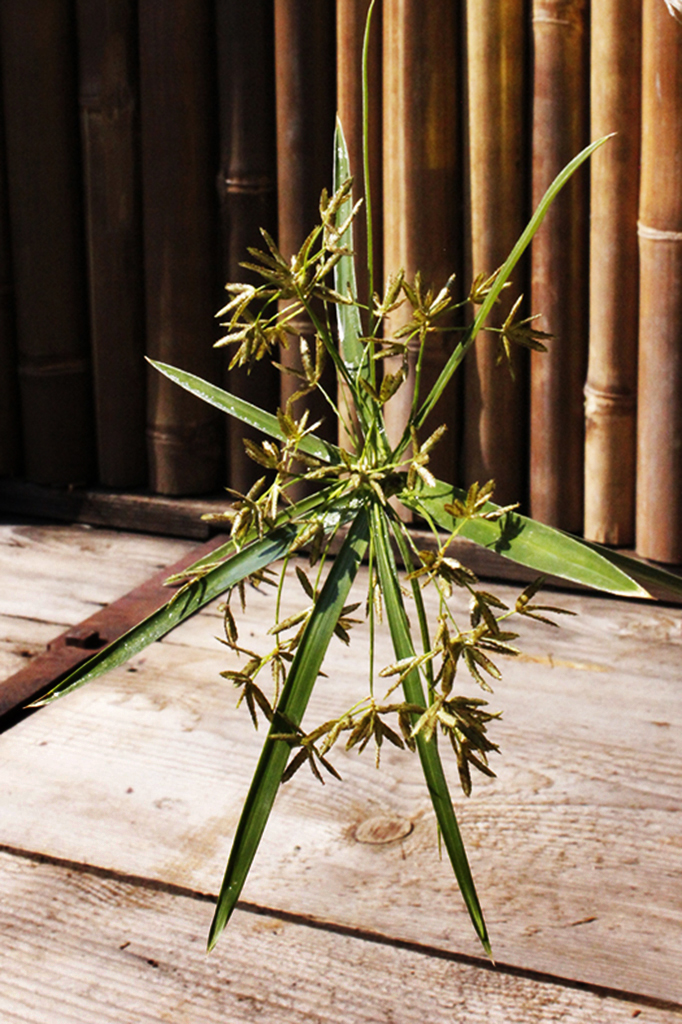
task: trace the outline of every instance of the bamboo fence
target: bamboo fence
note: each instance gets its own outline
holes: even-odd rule
[[[144,313],[140,163],[136,140],[139,129],[135,17],[133,0],[80,0],[77,7],[78,25],[83,186],[87,244],[91,353],[96,414],[99,479],[107,487],[132,487],[144,484],[147,477],[145,434],[145,378],[139,371],[144,353]]]
[[[462,97],[460,63],[463,4],[446,0],[434,0],[426,6],[418,0],[391,0],[383,5],[383,218],[384,264],[387,274],[403,268],[410,282],[419,270],[425,288],[440,288],[452,273],[462,276],[463,172],[461,118]],[[458,439],[458,404],[451,388],[436,420],[432,414],[424,428],[433,430],[442,421],[448,426],[449,442],[437,450],[432,461],[434,473],[451,480],[456,474]],[[416,351],[409,349],[408,384],[385,407],[389,439],[397,439],[402,435],[409,409],[410,382],[414,379]],[[437,334],[422,363],[422,387],[425,395],[447,359],[447,343]],[[410,314],[404,305],[390,317],[389,330],[400,328]],[[401,356],[385,360],[386,371],[395,373],[401,362]]]
[[[76,36],[71,4],[63,0],[10,0],[0,5],[0,46],[16,327],[17,366],[20,388],[24,470],[28,478],[42,484],[80,484],[91,478],[94,469],[93,420],[86,304],[86,275],[81,198],[81,171],[76,70]]]
[[[557,337],[547,353],[531,353],[530,441],[530,508],[533,516],[562,529],[580,533],[583,517],[583,392],[587,360],[587,173],[577,172],[554,203],[532,247],[531,296],[533,312],[542,312],[541,328]],[[534,207],[560,169],[588,142],[587,0],[533,0],[532,11],[534,58],[533,95],[532,192]]]
[[[640,283],[637,489],[637,546],[643,556],[665,562],[682,563],[682,27],[659,2],[647,0],[644,5],[642,60],[642,170],[639,213]]]
[[[527,82],[527,61],[525,24],[526,0],[509,0],[504,5],[492,0],[467,4],[467,50],[469,157],[470,278],[482,273],[489,275],[503,263],[523,229],[526,204],[523,154],[527,151],[528,129],[524,98]],[[527,361],[514,352],[514,376],[499,362],[496,338],[483,335],[465,364],[466,378],[464,418],[464,478],[481,481],[496,480],[495,499],[504,504],[515,502],[525,493],[526,432],[524,418]],[[516,295],[504,291],[495,314],[502,321],[509,312]],[[513,280],[518,289],[524,291],[522,267]]]
[[[638,309],[638,290],[633,268],[637,267],[637,217],[639,193],[641,102],[641,0],[593,0],[591,7],[591,129],[593,138],[616,132],[616,136],[594,156],[591,166],[589,363],[585,393],[586,432],[584,473],[585,487],[585,535],[594,541],[622,546],[634,544]]]
[[[216,15],[220,134],[220,165],[218,177],[223,280],[231,282],[247,279],[249,273],[238,267],[250,247],[262,245],[261,227],[276,235],[277,180],[275,124],[274,31],[271,0],[217,0]],[[259,476],[256,465],[246,456],[242,437],[256,438],[256,432],[230,419],[226,425],[227,469],[232,487],[245,493]],[[264,365],[258,375],[259,403],[272,411],[278,406],[279,377],[271,366]],[[251,397],[252,383],[245,369],[224,370],[226,387],[232,392],[247,399]],[[254,274],[249,279],[257,285]]]
[[[149,0],[4,0],[0,7],[1,104],[0,113],[0,474],[29,486],[124,489],[171,495],[213,494],[226,484],[243,490],[254,479],[240,432],[145,368],[143,354],[181,365],[273,408],[293,390],[264,367],[250,376],[227,368],[231,353],[212,351],[224,281],[243,274],[238,265],[264,225],[289,257],[315,221],[320,190],[330,184],[334,113],[341,112],[359,197],[365,189],[361,155],[362,118],[359,73],[366,0],[181,0],[170,9]],[[498,324],[522,291],[526,315],[543,314],[537,326],[555,335],[548,354],[516,359],[514,381],[498,363],[495,338],[483,337],[429,427],[446,420],[449,431],[434,457],[434,472],[461,485],[494,477],[499,501],[515,501],[543,520],[663,562],[682,563],[682,25],[666,0],[431,0],[377,0],[370,50],[370,128],[376,290],[381,290],[383,269],[422,273],[425,286],[439,288],[454,271],[464,297],[475,274],[496,270],[553,175],[592,137],[618,132],[562,194],[494,313]],[[427,351],[424,387],[439,372],[453,341],[436,340]],[[387,412],[395,434],[405,421],[399,393]],[[363,212],[355,229],[355,247],[362,260],[366,247]],[[299,342],[294,336],[283,360],[296,362]],[[327,417],[323,430],[333,439],[339,427]],[[367,279],[360,276],[361,297],[369,300]],[[297,333],[310,337],[311,324],[299,323]]]

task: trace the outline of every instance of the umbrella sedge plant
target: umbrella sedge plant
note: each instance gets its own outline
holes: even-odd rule
[[[230,509],[214,517],[230,527],[230,540],[171,583],[178,588],[168,603],[67,677],[39,703],[52,701],[120,664],[219,595],[225,595],[225,642],[240,657],[239,668],[222,673],[235,686],[253,721],[266,720],[268,731],[233,841],[209,936],[211,949],[230,918],[248,874],[281,784],[307,763],[316,778],[339,775],[330,757],[336,743],[360,750],[386,742],[418,755],[444,846],[477,935],[488,955],[491,946],[440,757],[454,757],[464,794],[471,793],[472,770],[493,776],[488,756],[499,749],[487,732],[496,718],[481,695],[499,675],[496,658],[516,655],[516,623],[525,617],[552,623],[552,609],[535,603],[542,576],[548,573],[617,595],[649,596],[639,583],[642,567],[493,503],[493,482],[473,483],[466,492],[435,478],[429,468],[430,454],[443,437],[444,427],[424,435],[423,426],[482,330],[496,331],[502,361],[515,345],[544,350],[547,339],[530,318],[518,318],[519,299],[502,325],[488,323],[497,299],[560,189],[605,139],[593,143],[576,156],[550,186],[502,268],[478,275],[465,302],[457,302],[451,279],[437,290],[396,270],[366,308],[357,299],[352,233],[362,202],[355,200],[341,124],[334,135],[334,189],[320,198],[320,219],[295,255],[287,260],[267,232],[244,266],[259,276],[262,284],[227,284],[228,301],[221,312],[227,332],[218,345],[235,347],[231,364],[253,368],[260,360],[277,358],[280,346],[300,345],[299,391],[274,415],[180,369],[153,361],[157,370],[191,393],[261,432],[264,440],[243,442],[264,473],[247,494],[234,494]],[[347,642],[357,604],[349,602],[349,590],[364,559],[369,565],[366,607],[370,636],[369,688],[352,708],[339,708],[337,718],[311,727],[303,722],[307,706],[333,636]],[[540,575],[510,607],[480,585],[475,575],[448,552],[456,536],[466,537],[532,569]],[[270,565],[284,560],[276,591],[272,649],[263,655],[241,645],[232,594],[243,594],[246,581],[262,582]],[[420,373],[425,348],[464,305],[475,310],[430,392],[421,394]],[[407,383],[407,348],[418,345],[411,413],[398,444],[390,444],[384,422],[384,404]],[[318,389],[350,440],[347,451],[319,437],[306,412],[296,415],[294,401]],[[293,566],[306,600],[300,614],[280,618],[282,583],[295,553],[307,550],[314,575]],[[426,522],[435,540],[429,551],[420,551],[394,509],[397,500]],[[374,673],[373,639],[381,617],[387,623],[395,653],[395,661]],[[366,54],[372,3],[365,31],[365,211],[368,226],[369,280],[373,278],[370,192],[368,187]],[[386,316],[403,302],[411,308],[410,320],[392,336],[382,334]],[[470,615],[466,624],[456,621],[448,603],[455,587],[469,595]],[[439,614],[429,622],[422,595],[425,585],[437,588]],[[294,338],[292,325],[304,313],[315,327],[313,340]],[[336,372],[339,401],[322,387],[322,371],[330,361]],[[382,372],[384,356],[402,354],[405,364],[395,373]],[[290,485],[305,481],[309,494],[300,501],[289,498]],[[337,556],[329,557],[330,543],[340,529],[346,534]],[[407,591],[416,611],[416,631],[411,627],[404,604]],[[679,591],[679,580],[646,567],[649,580],[652,573]],[[401,586],[395,552],[405,571]]]

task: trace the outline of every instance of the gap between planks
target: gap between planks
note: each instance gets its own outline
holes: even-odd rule
[[[255,947],[247,960],[251,963],[263,960],[269,965],[267,990],[261,985],[253,998],[258,1002],[272,1001],[272,990],[287,988],[294,1003],[281,1021],[298,1019],[300,1011],[305,1021],[377,1020],[358,1007],[353,1017],[338,1017],[335,1010],[318,1017],[309,1016],[310,985],[300,986],[300,979],[307,974],[300,960],[300,949],[330,951],[338,975],[340,963],[374,961],[375,969],[382,962],[381,981],[378,974],[362,970],[370,988],[388,991],[395,999],[395,984],[400,981],[409,985],[419,1017],[410,1012],[399,1018],[403,1022],[421,1021],[436,988],[434,976],[448,970],[447,991],[456,1008],[458,1024],[479,1019],[483,1009],[487,1021],[507,1022],[523,1006],[525,1024],[557,1019],[555,1015],[559,1011],[563,1022],[593,1019],[596,1010],[604,1020],[604,1011],[609,1010],[608,1021],[624,1020],[642,1016],[644,1021],[670,1022],[681,1019],[682,1005],[602,986],[593,985],[501,963],[494,965],[484,959],[450,952],[415,942],[408,942],[360,929],[339,925],[240,901],[231,926],[231,942],[224,936],[218,953],[203,961],[204,973],[211,975],[216,964],[218,978],[225,986],[225,950],[230,949],[229,971],[234,974],[233,951],[255,937]],[[17,916],[12,910],[20,911],[25,932],[27,923],[38,924],[44,900],[35,900],[35,916],[22,898],[14,909],[12,878],[27,879],[33,895],[41,883],[49,888],[51,909],[49,919],[62,916],[54,907],[55,901],[67,908],[67,920],[60,920],[59,937],[68,951],[81,903],[90,903],[87,926],[88,947],[102,953],[103,929],[99,920],[111,911],[121,935],[128,934],[130,911],[152,910],[155,918],[173,916],[180,929],[200,925],[193,905],[215,901],[215,897],[207,894],[46,856],[0,846],[0,858],[10,878],[0,874],[0,890],[4,890],[3,909],[12,933],[17,933]],[[201,961],[196,934],[189,935],[189,949],[164,949],[164,961],[155,948],[154,936],[167,933],[158,927],[150,934],[145,930],[134,937],[144,948],[132,949],[130,939],[118,944],[119,960],[125,961],[134,956],[138,967],[164,968],[177,974],[187,970],[187,960]],[[298,941],[287,943],[276,958],[269,958],[263,948],[264,940],[275,940],[286,927]],[[470,1005],[475,1001],[456,999],[456,989],[467,987],[468,980],[482,1005]],[[41,989],[48,989],[50,978],[58,980],[58,972],[46,970],[41,962]],[[125,894],[137,888],[155,894],[150,902]],[[361,1001],[370,1002],[369,990],[359,994],[352,980],[346,998],[361,995]],[[21,870],[21,861],[31,863],[39,869],[38,886],[30,871]],[[413,979],[426,969],[428,964],[427,984],[415,987]],[[38,959],[44,959],[51,945],[42,937]],[[293,956],[297,964],[282,971],[282,960]],[[323,1001],[334,979],[325,974],[325,990],[321,995]],[[0,1009],[9,1010],[0,981]],[[78,974],[83,972],[83,959],[93,959],[78,952]],[[382,1019],[393,1020],[392,1012],[384,1005]],[[249,1022],[253,1017],[248,1013],[230,1019]],[[53,1008],[45,1018],[54,1024],[57,1019]],[[84,884],[78,881],[79,875],[98,880]],[[393,975],[393,986],[386,986],[386,973]],[[91,1002],[87,1010],[89,1016],[96,1011]],[[259,927],[259,918],[272,922]],[[545,1016],[545,1010],[551,1007],[551,1017]],[[49,993],[42,997],[49,1004]],[[203,1009],[201,1020],[208,1020]],[[655,1016],[645,1011],[658,1011]],[[121,1022],[129,1018],[116,1017]]]

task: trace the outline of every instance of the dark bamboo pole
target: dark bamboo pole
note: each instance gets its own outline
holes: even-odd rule
[[[4,133],[0,123],[0,476],[18,475],[21,468],[21,441],[18,374],[17,369],[16,334],[14,311],[5,167]]]
[[[643,86],[642,123],[642,163],[639,230],[640,275],[639,372],[638,378],[637,549],[642,556],[667,563],[682,563],[682,24],[673,18],[661,0],[644,0],[642,76]]]
[[[383,57],[384,267],[387,274],[403,267],[409,280],[420,270],[425,286],[442,287],[453,272],[460,272],[462,204],[462,163],[459,136],[459,88],[461,4],[438,0],[425,4],[416,0],[386,0],[383,9]],[[435,474],[447,480],[454,480],[456,461],[456,400],[452,389],[430,417],[423,434],[445,422],[450,432],[435,451],[431,463]],[[411,401],[415,354],[411,352],[409,381],[386,406],[386,419],[391,438],[397,440],[403,431]],[[426,393],[445,362],[451,344],[435,335],[426,352],[422,372],[422,394]],[[389,331],[402,325],[410,312],[402,306],[386,325]],[[395,372],[392,360],[386,360],[387,370]]]
[[[78,7],[81,124],[89,277],[90,317],[97,430],[99,482],[108,487],[134,487],[146,483],[144,323],[144,306],[137,80],[137,27],[133,0],[79,0]]]
[[[556,335],[548,353],[531,353],[530,499],[532,515],[546,523],[578,533],[583,523],[583,472],[584,428],[583,395],[587,358],[587,173],[578,172],[559,196],[532,244],[532,311],[543,315],[537,326]],[[533,207],[537,204],[555,175],[586,144],[588,107],[587,0],[533,0],[534,74],[533,118]]]
[[[25,473],[32,482],[52,485],[84,483],[92,475],[94,458],[92,406],[87,327],[85,260],[82,214],[77,89],[77,44],[74,11],[70,0],[7,0],[0,5],[0,21],[10,223],[16,303],[18,352],[23,428]]]
[[[362,58],[365,23],[370,0],[337,0],[337,83],[338,113],[348,148],[350,166],[354,179],[353,198],[365,196],[363,157]],[[381,9],[378,5],[373,13],[369,46],[368,74],[369,84],[368,124],[369,146],[369,172],[371,192],[375,288],[379,288],[382,277],[380,213],[382,207],[381,112]],[[362,208],[353,225],[353,247],[356,254],[358,296],[363,305],[369,301],[367,262],[366,209]],[[350,443],[346,431],[339,424],[339,443],[347,447]],[[348,409],[343,397],[343,388],[339,388],[339,399],[342,408]]]
[[[467,52],[471,258],[473,274],[491,273],[503,263],[524,227],[526,194],[523,158],[526,129],[524,110],[526,39],[526,0],[476,0],[467,4]],[[496,338],[481,335],[465,364],[464,470],[467,482],[496,480],[495,499],[504,504],[517,501],[523,496],[525,376],[526,361],[514,352],[514,380],[507,366],[499,363]],[[516,273],[514,294],[505,291],[495,313],[495,321],[503,322],[521,286]]]
[[[216,252],[214,227],[218,216],[214,182],[218,156],[212,133],[215,117],[212,75],[212,14],[209,0],[181,0],[171,5],[139,0],[140,67],[147,338],[148,352],[154,358],[182,367],[205,378],[215,376],[218,363],[211,346],[216,336],[214,331]],[[148,377],[148,449],[152,489],[163,494],[196,494],[210,491],[223,482],[222,423],[213,410],[150,369]]]
[[[303,0],[275,0],[275,40],[278,212],[278,240],[280,248],[286,259],[298,249],[319,219],[319,199],[322,188],[331,186],[332,150],[335,109],[335,22],[333,5],[308,3]],[[330,441],[337,438],[337,424],[331,410],[318,394],[312,394],[305,399],[312,421],[322,419],[321,431]],[[287,366],[300,367],[298,336],[312,338],[313,327],[304,317],[292,322],[293,334],[288,348],[282,352],[282,363]],[[281,384],[281,399],[283,406],[301,384],[294,376],[284,375]],[[304,405],[298,402],[296,414],[303,412]],[[302,493],[294,488],[291,495]]]
[[[632,546],[634,542],[638,297],[637,216],[639,193],[641,82],[641,0],[591,0],[591,135],[594,139],[615,131],[617,135],[591,159],[590,250],[590,308],[588,373],[585,391],[585,537],[602,543]]]
[[[274,16],[272,0],[217,0],[216,11],[220,122],[220,165],[218,187],[221,215],[223,267],[224,280],[232,282],[250,279],[256,285],[263,281],[238,266],[240,262],[248,258],[247,246],[263,246],[260,227],[276,234],[276,167],[274,57]],[[227,374],[227,389],[274,412],[279,401],[279,376],[266,360],[249,376],[244,369],[236,368]],[[261,474],[255,463],[246,456],[242,437],[258,438],[258,433],[231,419],[227,426],[228,473],[231,487],[245,493]],[[227,350],[228,363],[234,350]]]

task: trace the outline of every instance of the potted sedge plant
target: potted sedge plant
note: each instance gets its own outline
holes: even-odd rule
[[[263,250],[251,250],[247,266],[263,284],[227,284],[229,300],[222,311],[228,332],[218,344],[237,346],[231,363],[251,367],[291,342],[291,322],[304,313],[315,326],[314,344],[300,338],[300,388],[276,416],[178,368],[153,361],[157,370],[201,399],[263,433],[260,444],[245,439],[246,450],[265,472],[246,495],[237,494],[226,513],[210,517],[230,525],[230,540],[170,583],[178,588],[167,604],[64,679],[38,703],[50,702],[117,666],[217,597],[225,594],[225,643],[242,657],[240,668],[222,673],[235,685],[253,720],[263,717],[269,728],[234,839],[208,940],[211,949],[227,923],[241,892],[280,786],[306,763],[317,777],[338,774],[328,755],[336,743],[359,749],[388,742],[418,755],[446,851],[477,935],[488,955],[491,947],[440,756],[454,756],[464,794],[471,792],[471,769],[492,775],[487,756],[498,749],[487,733],[494,716],[479,692],[500,676],[495,657],[516,655],[516,621],[528,617],[547,622],[552,609],[534,602],[546,573],[620,596],[648,596],[639,581],[656,581],[680,591],[676,578],[536,522],[493,502],[493,483],[473,483],[466,492],[434,478],[427,463],[445,428],[424,436],[422,427],[482,330],[496,330],[503,360],[515,344],[542,350],[548,337],[533,327],[533,318],[517,319],[520,298],[499,327],[488,323],[499,295],[561,188],[604,140],[598,140],[578,154],[550,186],[502,268],[476,277],[465,303],[455,301],[451,280],[436,292],[396,271],[366,309],[357,299],[352,229],[362,201],[354,202],[346,147],[340,123],[334,141],[334,188],[320,198],[320,219],[294,257],[286,260],[265,230]],[[348,604],[349,591],[362,560],[368,561],[367,613],[371,650],[381,608],[392,639],[396,659],[376,672],[370,655],[369,691],[331,720],[309,728],[303,717],[333,635],[347,642],[357,604]],[[497,551],[541,574],[510,607],[480,585],[475,575],[448,552],[457,535]],[[231,597],[236,590],[244,601],[245,581],[261,582],[272,564],[281,560],[270,651],[262,655],[241,645]],[[432,332],[445,330],[453,312],[467,304],[475,310],[432,389],[423,395],[420,388],[421,363]],[[402,354],[416,341],[418,348],[409,418],[398,444],[389,443],[383,413],[386,401],[407,384],[406,362],[394,373],[380,373],[384,356]],[[315,389],[320,391],[350,440],[349,451],[320,438],[306,411],[297,418],[292,402]],[[294,566],[306,600],[300,614],[280,618],[281,587],[294,554],[306,548],[315,577]],[[395,498],[423,520],[434,536],[430,551],[419,550],[394,507]],[[409,322],[389,338],[381,333],[385,317],[402,302],[412,307]],[[466,626],[456,622],[447,603],[455,587],[469,593],[470,615]],[[368,222],[370,280],[372,276],[371,215],[367,164],[367,108],[365,83],[365,206]],[[324,361],[333,363],[343,404],[322,388]],[[421,593],[425,584],[438,589],[438,615],[430,623]],[[416,631],[409,623],[395,553],[416,610]],[[306,481],[310,493],[296,502],[287,495],[292,483]],[[339,530],[346,535],[339,552],[331,559],[330,546]],[[461,693],[462,680],[478,689],[478,697]],[[370,27],[372,3],[366,24],[365,49]]]

